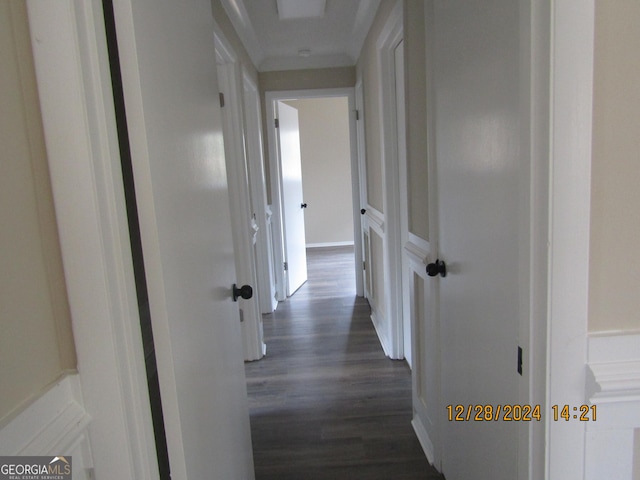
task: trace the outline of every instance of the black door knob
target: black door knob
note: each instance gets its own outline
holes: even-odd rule
[[[438,275],[442,277],[446,277],[447,273],[446,266],[445,262],[438,259],[433,263],[431,263],[426,266],[426,271],[429,277],[434,277]]]
[[[307,203],[302,203],[301,206],[301,208],[307,208]]]
[[[249,285],[245,285],[240,288],[238,288],[236,284],[233,284],[233,301],[237,303],[238,297],[245,299],[251,299],[253,295],[253,288]]]
[[[360,211],[360,212],[363,216],[366,212],[366,209],[364,208],[363,207]]]

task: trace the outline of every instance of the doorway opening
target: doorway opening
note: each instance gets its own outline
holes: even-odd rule
[[[307,279],[306,253],[309,248],[316,253],[344,247],[354,249],[354,273],[357,295],[362,296],[362,254],[360,241],[359,187],[355,127],[355,100],[353,88],[339,89],[279,92],[266,92],[271,186],[271,208],[275,219],[274,238],[274,258],[276,269],[279,301],[292,295]],[[299,148],[298,157],[288,150]]]

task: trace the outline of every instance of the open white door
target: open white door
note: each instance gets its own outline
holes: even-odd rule
[[[528,149],[530,93],[527,80],[528,51],[522,46],[527,44],[528,2],[501,0],[489,5],[466,1],[433,2],[428,40],[447,48],[433,49],[433,87],[435,106],[435,156],[437,184],[439,266],[432,258],[430,282],[439,282],[439,294],[442,364],[442,416],[446,416],[441,433],[443,445],[442,470],[448,480],[475,478],[506,480],[528,477],[528,473],[519,472],[519,457],[527,455],[527,445],[519,442],[520,429],[539,421],[548,412],[538,412],[528,407],[520,394],[528,381],[530,365],[518,366],[518,346],[528,346],[530,295],[531,160]]]
[[[114,5],[128,128],[135,183],[164,418],[172,479],[254,479],[254,474],[238,309],[232,298],[232,284],[236,283],[227,184],[213,40],[214,27],[210,1],[206,0],[186,2],[156,2],[152,0],[115,0]]]
[[[305,235],[304,213],[306,206],[303,195],[300,145],[298,115],[297,109],[278,100],[277,105],[277,116],[279,123],[277,132],[282,176],[282,189],[284,244],[284,255],[286,267],[287,287],[287,296],[293,295],[307,280],[306,244]]]

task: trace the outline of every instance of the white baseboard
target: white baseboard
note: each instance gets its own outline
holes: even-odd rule
[[[61,456],[72,457],[73,479],[91,478],[92,463],[87,430],[91,420],[84,408],[80,392],[79,376],[76,372],[63,377],[0,429],[0,456]]]
[[[419,441],[428,460],[431,465],[433,465],[435,457],[433,444],[430,439],[426,429],[417,415],[414,416],[411,422],[413,428]]]
[[[312,243],[308,243],[306,244],[306,248],[320,248],[333,247],[348,246],[352,246],[354,245],[354,241],[343,241],[339,242],[332,242]]]
[[[372,309],[371,315],[370,317],[384,352],[387,357],[392,358],[392,354],[389,343],[389,340],[386,334],[385,321],[384,316],[383,316],[376,312],[374,305],[371,305]]]
[[[635,430],[640,428],[640,333],[629,334],[599,334],[590,336],[588,340],[588,357],[586,387],[586,399],[597,408],[597,419],[586,424],[585,480],[595,480],[600,478],[627,480],[633,478],[635,439]]]

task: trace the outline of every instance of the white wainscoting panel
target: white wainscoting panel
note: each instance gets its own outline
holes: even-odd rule
[[[439,350],[439,332],[437,326],[437,319],[432,300],[434,283],[426,273],[426,266],[428,262],[431,248],[429,243],[413,234],[409,234],[409,240],[404,246],[403,253],[408,268],[410,297],[409,302],[412,331],[412,342],[413,362],[412,377],[413,405],[414,415],[412,421],[413,427],[429,462],[439,467],[439,457],[436,449],[439,424],[438,420],[440,375]]]
[[[365,242],[364,251],[366,265],[365,278],[366,276],[365,286],[367,295],[371,308],[371,319],[384,352],[388,357],[393,358],[393,347],[387,308],[388,300],[385,296],[388,290],[386,272],[375,270],[379,268],[384,269],[386,263],[384,258],[386,250],[385,217],[383,213],[367,204],[366,213],[363,218],[363,226]],[[374,259],[374,250],[372,246],[374,235],[378,237],[380,250],[378,254],[382,256],[377,263]]]
[[[609,480],[628,480],[633,478],[635,441],[635,430],[640,428],[640,332],[629,334],[601,334],[591,335],[588,340],[588,359],[586,385],[586,397],[590,403],[597,406],[597,420],[586,423],[585,469],[585,480],[593,480],[605,478]]]
[[[0,429],[0,456],[72,456],[73,479],[91,479],[93,466],[87,431],[91,420],[83,405],[78,374],[74,373],[64,376],[42,395],[35,400],[8,423]]]

